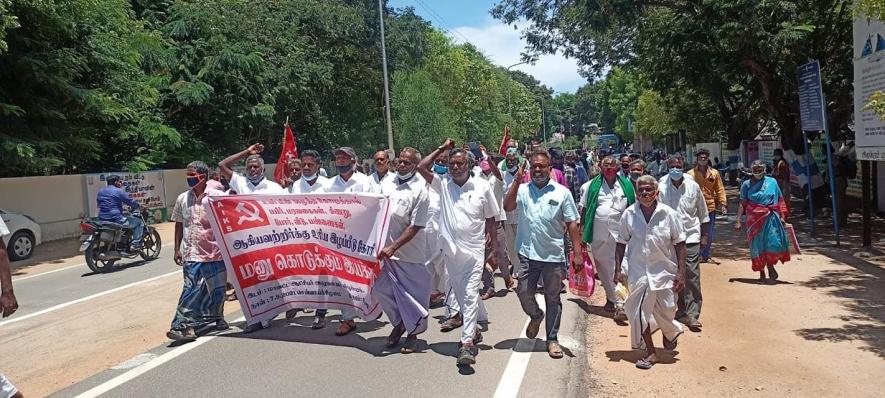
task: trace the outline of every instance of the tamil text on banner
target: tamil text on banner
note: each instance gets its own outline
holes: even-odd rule
[[[90,174],[85,174],[85,183],[90,217],[98,217],[98,211],[96,198],[99,190],[107,186],[106,178],[111,175],[118,175],[123,181],[124,189],[132,199],[136,200],[140,206],[151,211],[152,220],[158,222],[167,220],[167,208],[163,172],[158,170],[139,173],[117,172]]]
[[[228,278],[234,285],[245,317],[249,324],[269,319],[286,310],[300,308],[353,309],[365,319],[373,319],[380,314],[380,306],[371,298],[370,291],[380,269],[376,256],[386,238],[388,217],[388,202],[383,196],[372,194],[308,194],[304,195],[243,195],[210,197],[208,204],[211,224],[228,269]]]

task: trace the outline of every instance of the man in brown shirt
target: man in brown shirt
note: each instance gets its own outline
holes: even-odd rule
[[[700,263],[719,263],[711,258],[717,209],[721,210],[722,214],[727,214],[727,200],[724,186],[721,176],[717,170],[709,166],[709,158],[710,152],[706,149],[701,149],[697,152],[695,167],[687,173],[700,185],[709,213],[709,221],[706,232],[707,240],[705,245],[702,245],[700,252]]]
[[[784,158],[782,149],[775,149],[774,153],[772,177],[775,178],[785,200],[788,210],[790,206],[790,168],[787,162]]]

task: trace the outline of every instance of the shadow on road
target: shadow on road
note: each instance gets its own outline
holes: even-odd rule
[[[494,345],[494,349],[505,350],[511,350],[515,352],[539,352],[547,354],[546,342],[541,339],[534,339],[532,347],[526,349],[518,345],[520,339],[507,339]],[[564,355],[571,358],[576,357],[568,347],[560,345]]]
[[[157,260],[152,260],[148,261],[144,260],[140,260],[133,262],[129,263],[125,263],[121,265],[117,265],[115,264],[111,270],[103,273],[99,272],[89,272],[81,275],[81,277],[87,277],[105,274],[112,274],[118,272],[123,271],[130,268],[134,268],[142,266]]]
[[[614,351],[607,351],[605,354],[610,362],[618,362],[623,361],[631,363],[634,363],[639,360],[645,358],[646,354],[644,351],[638,350],[616,350]],[[674,356],[679,355],[679,351],[669,351],[658,348],[656,352],[658,360],[657,364],[674,364],[680,360]]]
[[[765,285],[780,285],[784,284],[787,285],[791,285],[794,283],[788,281],[778,280],[773,281],[769,279],[763,280],[756,278],[729,278],[729,282],[733,283],[734,282],[742,283],[746,284]]]

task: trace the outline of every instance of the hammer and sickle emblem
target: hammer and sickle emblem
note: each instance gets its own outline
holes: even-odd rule
[[[260,212],[258,208],[253,204],[249,202],[239,202],[235,209],[238,212],[245,215],[241,215],[238,220],[237,225],[241,225],[247,221],[264,221],[260,216]]]

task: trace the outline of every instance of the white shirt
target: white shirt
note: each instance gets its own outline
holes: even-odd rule
[[[486,181],[497,201],[497,206],[502,211],[495,217],[495,221],[503,221],[507,219],[506,212],[503,211],[504,187],[504,182],[498,178],[491,172],[487,175],[481,172],[479,177]]]
[[[646,222],[639,201],[625,210],[621,221],[617,239],[618,243],[626,244],[627,275],[628,284],[632,285],[643,278],[647,278],[650,290],[662,290],[672,288],[674,279],[678,270],[675,245],[685,241],[685,235],[677,212],[668,206],[658,202],[649,222]]]
[[[602,241],[616,238],[618,230],[620,229],[621,217],[628,205],[626,196],[621,186],[620,179],[615,180],[614,187],[610,187],[606,180],[603,178],[597,201],[597,207],[593,222],[593,241]],[[586,204],[586,197],[581,201]]]
[[[240,195],[251,194],[277,194],[286,193],[286,190],[284,189],[277,183],[265,178],[258,184],[254,185],[245,177],[235,172],[234,172],[229,183],[231,189]]]
[[[449,175],[441,176],[435,175],[430,185],[440,196],[440,208],[439,223],[440,237],[448,255],[465,254],[480,260],[484,258],[485,244],[485,224],[487,218],[493,218],[500,212],[493,194],[486,183],[482,180],[477,178],[470,178],[461,186],[455,183]]]
[[[345,192],[356,193],[364,192],[365,193],[379,193],[381,189],[376,187],[373,180],[368,176],[364,174],[354,172],[346,182],[341,178],[340,174],[330,180],[331,181],[326,192],[333,193]]]
[[[383,177],[379,178],[377,171],[372,173],[371,176],[374,182],[380,191],[384,184],[390,182],[394,181],[396,177],[396,172],[392,171],[393,170],[389,170]]]
[[[590,181],[585,182],[580,188],[580,194],[579,201],[576,205],[580,213],[583,213],[587,198],[587,194],[589,190],[590,182],[592,179],[591,177]],[[605,184],[604,180],[602,184]]]
[[[701,234],[701,224],[709,222],[709,217],[704,197],[699,185],[691,179],[682,178],[682,182],[678,188],[674,186],[669,176],[665,176],[659,179],[659,193],[658,200],[677,211],[686,235],[686,244],[699,243]]]
[[[318,174],[316,179],[312,185],[307,182],[304,177],[303,177],[294,183],[287,189],[289,193],[296,194],[319,193],[325,193],[330,183],[330,179],[319,175]]]
[[[503,184],[503,192],[508,192],[511,186],[514,182],[521,183],[518,181],[516,181],[515,175],[510,173],[509,171],[502,171],[502,175],[504,179]],[[519,214],[518,210],[514,210],[509,212],[505,212],[505,220],[504,220],[506,224],[514,225],[518,224],[519,218]],[[503,211],[503,200],[501,204]]]
[[[426,263],[428,259],[427,248],[427,235],[424,231],[430,220],[428,191],[424,179],[416,175],[406,183],[398,184],[398,177],[386,183],[383,188],[390,201],[391,215],[388,230],[387,245],[393,244],[404,232],[411,225],[422,227],[420,231],[408,242],[397,250],[393,258],[406,262],[422,264]]]

